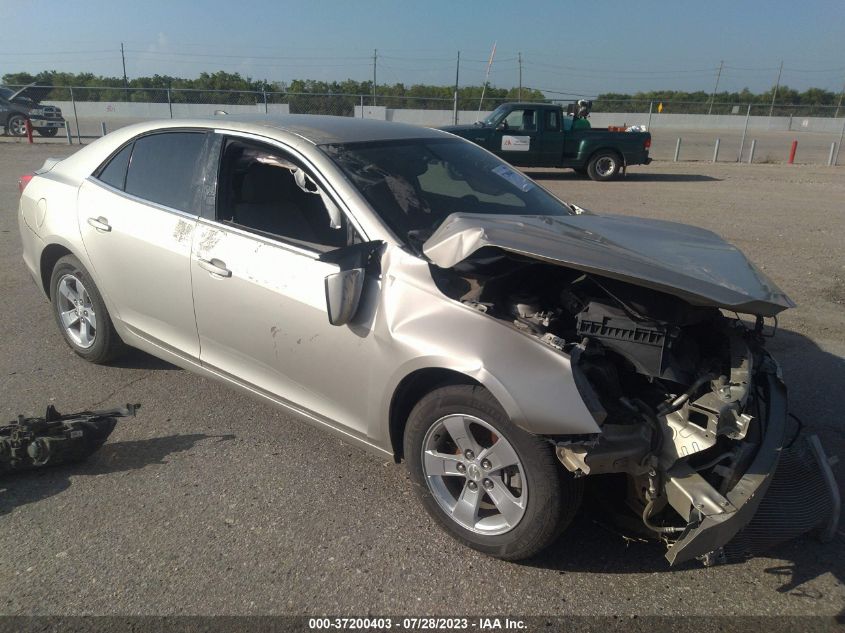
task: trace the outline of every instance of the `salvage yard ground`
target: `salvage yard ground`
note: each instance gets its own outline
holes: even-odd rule
[[[0,614],[434,614],[845,615],[845,539],[842,532],[827,546],[806,538],[745,563],[705,569],[694,563],[669,570],[659,544],[631,542],[583,512],[555,550],[537,560],[518,565],[491,559],[460,546],[433,524],[417,505],[403,468],[365,454],[260,402],[138,352],[110,367],[92,366],[75,357],[61,339],[46,301],[39,295],[23,265],[17,226],[17,176],[41,165],[47,156],[67,156],[77,146],[0,144],[0,421],[22,413],[42,413],[48,403],[69,411],[139,402],[144,406],[135,420],[121,422],[107,444],[85,464],[0,480]],[[845,385],[845,169],[824,167],[657,162],[631,170],[626,180],[598,184],[567,172],[532,170],[527,173],[560,196],[599,213],[618,213],[685,222],[714,230],[741,248],[799,304],[783,315],[771,347],[782,362],[793,409],[823,441],[828,451],[845,459],[842,401]],[[845,463],[834,468],[842,488]]]

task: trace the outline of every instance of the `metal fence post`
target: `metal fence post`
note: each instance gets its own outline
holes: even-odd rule
[[[66,122],[65,125],[66,135],[67,141],[69,145],[72,145],[72,138],[71,133],[70,126],[68,122]]]
[[[843,140],[845,137],[845,120],[843,120],[843,124],[841,132],[834,159],[833,166],[838,165],[838,160]]]
[[[70,95],[73,107],[75,123],[76,123],[76,132],[77,140],[78,144],[81,144],[81,139],[80,132],[79,123],[73,87],[69,87]]]
[[[101,123],[101,130],[102,136],[104,136],[108,133],[107,132],[106,124],[103,120]]]
[[[751,108],[751,104],[748,104],[747,111],[744,128],[742,136],[741,141],[737,162],[741,162],[743,153],[750,116]]]
[[[715,142],[715,146],[712,163],[717,163],[720,144],[720,138],[717,137]]]
[[[677,139],[675,151],[674,158],[673,162],[678,162],[679,160],[679,156],[681,144],[681,137],[678,137]]]
[[[173,112],[172,108],[171,91],[169,87],[166,92],[167,94],[167,102],[168,102],[170,118],[173,119]]]
[[[747,163],[749,164],[753,163],[753,160],[756,148],[756,139],[752,139],[751,143],[750,152]]]
[[[649,105],[648,118],[646,128],[647,131],[650,131],[650,125],[652,117],[653,105],[653,101],[650,101]]]
[[[836,143],[834,140],[831,144],[828,161],[828,166],[833,166],[833,161],[836,147]]]
[[[268,112],[268,106],[267,95],[266,91],[262,91],[263,93],[264,106],[265,114],[269,113]]]
[[[364,95],[360,95],[360,106],[361,118],[364,118]]]

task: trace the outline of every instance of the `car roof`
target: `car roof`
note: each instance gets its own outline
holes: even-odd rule
[[[219,115],[214,117],[220,128],[232,127],[246,131],[250,127],[271,128],[294,134],[316,145],[376,141],[430,138],[443,138],[451,136],[442,131],[415,125],[371,119],[339,116],[321,115],[291,114],[289,115]],[[208,120],[203,121],[208,126]]]
[[[289,141],[295,138],[306,144],[319,145],[418,139],[454,139],[458,142],[466,142],[446,132],[420,126],[378,120],[339,116],[294,114],[290,115],[216,115],[212,117],[202,117],[145,121],[123,127],[87,145],[61,162],[51,172],[68,178],[83,179],[89,176],[113,151],[134,137],[146,134],[194,128],[238,132]]]

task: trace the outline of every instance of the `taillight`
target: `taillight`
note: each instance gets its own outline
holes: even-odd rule
[[[20,194],[24,194],[23,193],[27,185],[28,185],[35,175],[34,173],[27,173],[20,177],[18,182]]]
[[[644,141],[644,149],[646,150],[650,149],[651,144],[651,140],[652,139],[648,138]]]

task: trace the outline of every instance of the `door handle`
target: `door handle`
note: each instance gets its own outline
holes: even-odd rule
[[[88,224],[94,228],[98,231],[103,232],[110,232],[112,229],[111,225],[108,224],[108,219],[102,216],[95,218],[89,217],[87,220]]]
[[[198,265],[205,270],[214,275],[221,277],[228,278],[232,276],[232,271],[226,268],[225,263],[218,259],[214,258],[210,260],[206,260],[201,258],[197,258]]]

